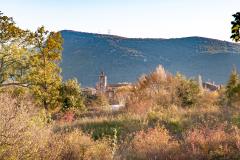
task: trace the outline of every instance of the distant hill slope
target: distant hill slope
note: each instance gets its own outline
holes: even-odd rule
[[[119,36],[104,35],[63,30],[61,32],[64,39],[64,46],[62,66],[64,79],[76,77],[80,81],[83,86],[94,86],[98,79],[98,75],[100,71],[104,71],[108,76],[108,80],[113,83],[120,82],[127,82],[134,81],[142,74],[153,70],[158,64],[162,64],[167,70],[173,73],[179,72],[191,77],[201,74],[204,80],[211,80],[220,83],[225,83],[234,64],[240,69],[240,45],[224,41],[200,37],[192,37],[172,39],[141,39],[118,37]]]

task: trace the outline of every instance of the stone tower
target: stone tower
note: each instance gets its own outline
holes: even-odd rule
[[[99,89],[100,93],[105,93],[105,92],[107,88],[107,77],[104,72],[101,72],[99,76],[98,91]]]
[[[201,89],[203,89],[203,83],[201,75],[198,76],[198,82],[200,90]]]

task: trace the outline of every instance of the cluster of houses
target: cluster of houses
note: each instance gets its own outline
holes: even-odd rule
[[[116,94],[117,90],[122,87],[130,87],[133,85],[130,83],[125,83],[108,84],[107,77],[107,75],[103,72],[101,72],[99,76],[99,79],[97,83],[95,88],[84,88],[83,87],[82,92],[89,95],[104,94],[110,101],[114,102],[114,101]],[[204,89],[210,91],[216,91],[220,89],[221,89],[222,86],[220,85],[218,85],[213,82],[202,82],[202,79],[200,75],[198,78],[198,80],[199,86]]]
[[[199,74],[198,78],[198,82],[200,87],[206,90],[211,91],[216,91],[221,89],[222,87],[222,85],[218,85],[214,83],[216,82],[209,82],[211,81],[205,82],[203,82],[201,77]]]
[[[82,91],[83,92],[87,94],[93,95],[100,94],[104,94],[110,101],[114,102],[117,90],[122,87],[130,87],[133,85],[130,83],[126,83],[128,82],[121,83],[109,84],[107,80],[107,75],[103,72],[101,72],[99,76],[99,79],[97,83],[95,88],[83,88]]]

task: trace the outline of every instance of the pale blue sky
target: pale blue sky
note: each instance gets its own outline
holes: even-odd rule
[[[34,30],[39,26],[43,25],[47,27],[47,29],[56,31],[66,29],[87,32],[101,33],[106,34],[110,30],[112,34],[128,37],[169,38],[195,36],[200,36],[220,39],[230,41],[230,23],[232,19],[232,14],[240,10],[240,0],[0,0],[1,5],[0,10],[5,14],[13,17],[19,26],[29,29]]]

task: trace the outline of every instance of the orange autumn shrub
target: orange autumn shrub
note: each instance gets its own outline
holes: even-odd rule
[[[126,152],[126,158],[129,159],[143,160],[146,159],[157,159],[161,160],[170,159],[175,159],[178,155],[180,145],[179,145],[178,141],[174,140],[173,138],[168,132],[165,128],[157,127],[156,128],[150,129],[149,129],[145,132],[146,131],[141,131],[137,132],[132,141],[130,142],[129,147]]]
[[[88,135],[82,133],[81,131],[76,130],[71,133],[68,133],[64,135],[64,143],[65,147],[63,149],[61,154],[61,158],[65,160],[80,160],[78,159],[85,160],[110,160],[113,158],[112,155],[112,151],[110,146],[107,141],[95,141]]]
[[[223,125],[222,125],[212,128],[206,127],[196,128],[192,130],[188,131],[184,137],[184,141],[182,147],[183,160],[184,159],[186,158],[193,159],[240,159],[240,130],[236,128],[229,129]]]

